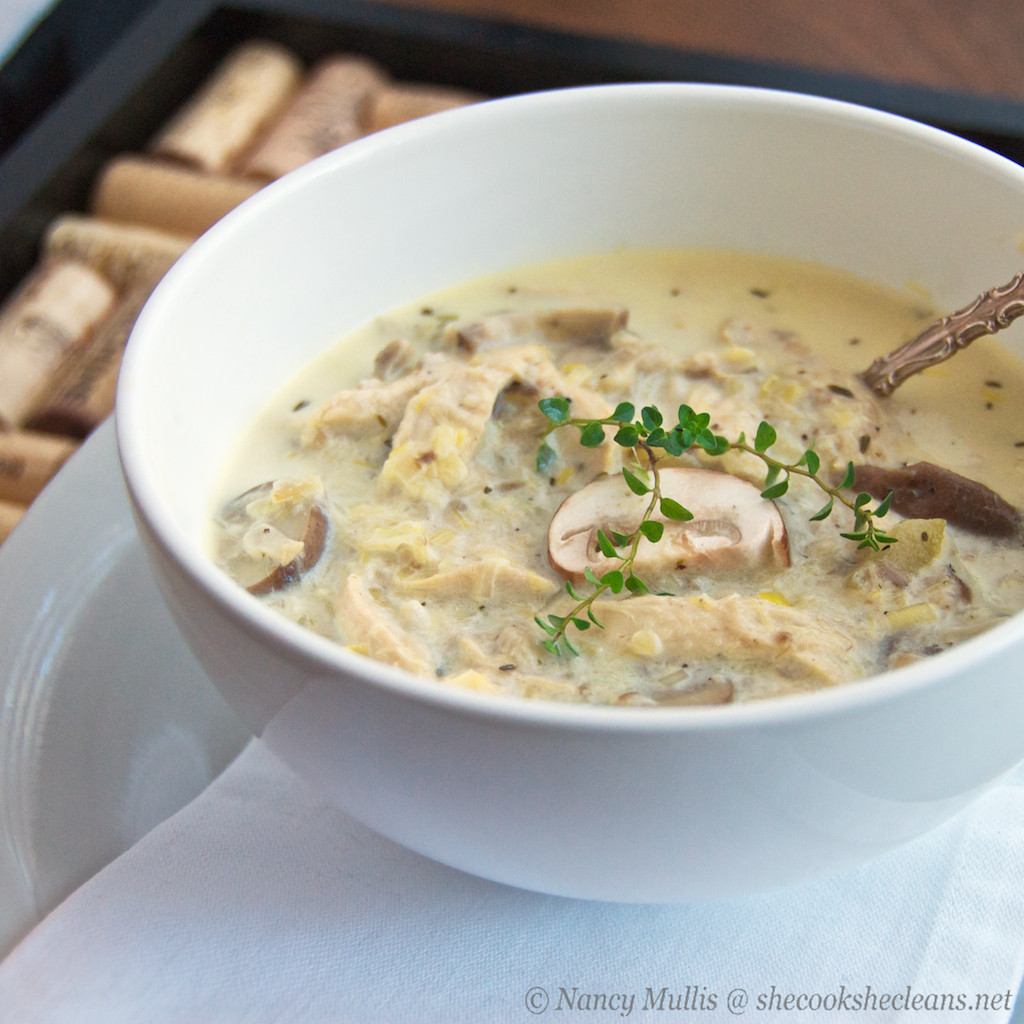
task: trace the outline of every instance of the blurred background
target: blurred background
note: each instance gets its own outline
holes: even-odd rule
[[[397,4],[514,21],[529,25],[648,42],[728,56],[784,63],[934,87],[1024,99],[1024,4],[1016,0],[770,0],[558,0],[387,0]],[[124,20],[125,11],[149,6],[148,0],[75,0],[76,13],[80,47],[102,46],[105,23]],[[8,54],[42,15],[58,5],[51,0],[2,0],[0,7],[0,58]],[[347,0],[324,0],[324,7],[343,6]]]
[[[504,18],[544,27],[639,40],[734,57],[779,62],[941,88],[1024,98],[1024,4],[1013,0],[825,0],[558,0],[399,0],[403,5]]]

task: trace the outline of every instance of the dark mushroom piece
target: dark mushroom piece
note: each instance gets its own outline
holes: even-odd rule
[[[374,377],[379,380],[386,381],[392,380],[410,371],[418,358],[415,348],[409,341],[403,338],[393,340],[377,353],[374,362]]]
[[[623,309],[569,308],[539,312],[519,312],[494,314],[469,323],[451,325],[450,336],[458,350],[472,354],[481,348],[510,344],[531,336],[537,336],[547,342],[575,342],[581,344],[606,345],[614,334],[625,327],[629,312]]]
[[[987,486],[946,469],[927,462],[920,462],[905,467],[889,468],[862,465],[855,469],[854,488],[871,494],[875,499],[882,499],[891,491],[893,495],[891,508],[907,518],[940,518],[977,534],[994,537],[1013,537],[1021,534],[1021,512]]]
[[[325,548],[329,521],[321,493],[303,495],[296,500],[278,502],[273,515],[257,518],[251,513],[252,506],[266,508],[272,500],[276,482],[267,481],[250,489],[228,502],[220,511],[220,518],[225,525],[244,532],[238,539],[238,548],[227,560],[228,571],[249,593],[262,597],[297,581],[314,568],[322,556]],[[260,544],[261,534],[269,541],[263,550]]]

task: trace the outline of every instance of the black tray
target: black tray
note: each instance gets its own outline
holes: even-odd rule
[[[889,110],[953,131],[1024,163],[1024,104],[977,95],[936,91],[779,65],[528,28],[502,22],[349,0],[63,0],[0,70],[0,299],[33,267],[44,228],[60,212],[84,209],[95,173],[116,153],[139,149],[236,43],[255,37],[275,39],[310,62],[332,52],[357,52],[378,60],[395,78],[456,86],[495,96],[575,85],[630,81],[693,81],[752,85],[818,94]]]

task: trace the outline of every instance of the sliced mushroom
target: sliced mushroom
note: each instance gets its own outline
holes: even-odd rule
[[[614,333],[625,327],[629,313],[622,309],[595,309],[577,308],[536,312],[520,312],[496,314],[466,323],[453,324],[446,333],[446,341],[461,351],[474,353],[481,349],[527,341],[554,342],[574,342],[580,344],[606,345]]]
[[[318,477],[263,482],[236,497],[222,508],[219,517],[226,529],[222,557],[228,573],[252,594],[261,596],[281,589],[305,575],[318,563],[325,549],[329,521],[324,498],[324,488]]]
[[[912,465],[890,469],[872,466],[858,466],[855,473],[854,486],[880,500],[893,491],[892,509],[909,518],[942,518],[971,532],[991,537],[1015,537],[1021,534],[1021,512],[983,484],[927,462],[920,462]]]
[[[393,340],[378,352],[374,361],[374,375],[377,379],[385,381],[396,378],[410,371],[416,362],[416,352],[413,345],[407,340],[403,338]]]
[[[664,535],[655,543],[641,539],[634,565],[637,574],[693,568],[730,570],[790,565],[786,526],[775,503],[763,499],[755,486],[733,475],[705,469],[676,467],[660,471],[662,496],[675,500],[694,515],[687,523],[668,519],[659,512],[651,517],[664,524]],[[565,500],[552,518],[548,534],[549,559],[555,571],[573,581],[583,580],[587,567],[599,576],[617,563],[600,552],[598,532],[628,534],[636,530],[650,498],[634,494],[617,475],[597,479]]]

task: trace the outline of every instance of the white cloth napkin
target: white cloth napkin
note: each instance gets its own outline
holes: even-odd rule
[[[542,896],[483,881],[436,864],[381,838],[321,800],[254,740],[230,768],[196,800],[156,828],[57,907],[0,965],[0,1020],[7,1022],[148,1022],[472,1022],[639,1019],[755,1020],[906,1019],[897,1011],[917,998],[920,1018],[1008,1021],[1024,964],[1024,769],[1019,769],[955,820],[909,846],[843,875],[755,898],[685,906],[619,905]],[[938,1012],[941,997],[965,1002],[967,1012]],[[974,1010],[978,995],[989,998],[989,1009]]]

